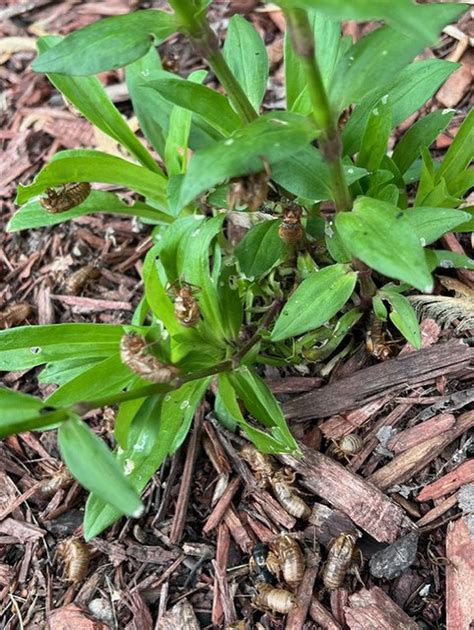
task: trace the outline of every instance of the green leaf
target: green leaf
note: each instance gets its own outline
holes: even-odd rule
[[[89,368],[100,360],[100,357],[79,358],[61,360],[45,366],[38,376],[39,383],[48,384],[62,385],[71,380]]]
[[[140,493],[156,471],[182,438],[183,428],[187,431],[196,409],[208,385],[208,378],[187,384],[178,390],[169,393],[165,398],[156,396],[148,398],[140,407],[130,427],[128,442],[130,446],[117,454],[118,463],[128,472],[128,479],[132,486]],[[87,502],[84,523],[86,541],[96,536],[122,516],[122,512],[110,505],[106,497],[104,501],[92,493]]]
[[[9,390],[0,387],[0,439],[16,434],[32,431],[44,431],[54,429],[71,416],[69,410],[60,409],[56,410],[49,407],[45,406],[43,402],[30,396]]]
[[[474,187],[474,169],[470,168],[461,172],[450,181],[449,187],[450,191],[454,197],[463,197],[465,193]]]
[[[155,246],[147,253],[143,267],[142,273],[147,301],[155,317],[164,324],[169,334],[175,334],[181,330],[175,316],[173,304],[164,287],[157,269],[157,254],[159,250],[159,246]]]
[[[392,307],[390,318],[393,323],[396,327],[415,349],[421,349],[422,345],[421,333],[416,314],[408,299],[399,293],[383,292],[383,296],[388,300]]]
[[[325,87],[329,85],[335,67],[340,45],[340,38],[341,32],[340,23],[315,10],[310,9],[307,14],[313,31],[315,48],[317,52],[318,64]],[[311,111],[311,102],[307,87],[306,75],[303,63],[293,50],[288,32],[285,32],[284,48],[285,82],[287,109],[307,116]]]
[[[74,78],[59,74],[48,74],[48,78],[51,82],[92,124],[122,145],[144,165],[151,170],[162,174],[162,171],[149,152],[137,138],[110,99],[98,78],[94,77],[79,77]],[[49,36],[38,39],[38,48],[41,53],[50,50],[63,39],[59,37]]]
[[[254,108],[258,111],[265,94],[268,77],[268,58],[264,43],[252,24],[239,15],[234,15],[229,22],[223,52],[226,61]]]
[[[456,268],[459,269],[465,269],[474,271],[474,259],[462,254],[445,250],[426,250],[427,259],[431,269],[439,268],[448,269]]]
[[[235,252],[240,268],[247,278],[258,278],[272,269],[273,267],[284,254],[286,250],[285,244],[278,235],[278,231],[281,224],[280,220],[273,220],[271,221],[265,221],[251,228],[237,246]]]
[[[380,88],[395,78],[398,73],[425,47],[426,42],[418,38],[410,38],[389,27],[382,27],[364,37],[351,47],[337,65],[329,93],[330,99],[337,111],[341,111],[349,105],[360,102],[369,92]]]
[[[429,59],[410,64],[399,73],[396,77],[379,88],[368,93],[359,103],[344,128],[342,135],[346,154],[352,155],[358,151],[368,116],[378,100],[386,94],[390,95],[393,109],[392,116],[392,123],[393,127],[397,126],[422,106],[438,89],[447,78],[458,68],[459,64],[437,59]]]
[[[249,423],[243,416],[237,399],[237,395],[229,376],[222,372],[218,377],[218,392],[216,398],[216,413],[219,419],[222,423],[233,424],[238,424],[258,449],[260,452],[276,454],[282,452],[282,445],[280,441]],[[217,409],[217,403],[219,399],[219,404],[220,414]]]
[[[172,109],[169,121],[169,131],[166,141],[164,157],[168,175],[171,177],[185,173],[187,167],[188,155],[188,143],[192,120],[192,112],[180,106],[176,106]],[[207,74],[205,70],[191,73],[189,79],[186,83],[201,83]]]
[[[117,353],[107,358],[94,364],[88,369],[58,388],[47,398],[48,404],[59,405],[63,407],[74,403],[86,400],[90,401],[100,397],[120,393],[133,379],[136,375],[125,365],[121,362]],[[117,352],[117,345],[114,350]]]
[[[32,396],[8,389],[0,387],[0,436],[2,437],[26,430],[24,422],[37,418],[45,405],[42,401]]]
[[[474,157],[474,109],[471,109],[467,116],[464,120],[446,154],[440,168],[437,173],[436,180],[438,182],[443,178],[447,185],[448,190],[452,192],[452,183],[461,172],[470,164]]]
[[[423,246],[431,244],[448,232],[469,220],[470,214],[461,211],[448,208],[428,207],[418,207],[405,211],[406,214]]]
[[[237,340],[243,320],[243,307],[242,300],[239,294],[238,285],[236,281],[238,277],[237,271],[235,265],[230,266],[228,262],[224,261],[224,264],[218,280],[218,294],[223,323],[227,338],[231,340]]]
[[[161,41],[178,29],[174,15],[152,9],[102,19],[72,33],[53,48],[42,54],[33,64],[33,69],[37,72],[77,75],[90,75],[105,71],[119,68],[133,62],[146,54],[155,40]]]
[[[16,212],[9,222],[7,228],[10,232],[59,224],[71,219],[89,214],[102,213],[108,213],[129,216],[136,216],[149,222],[169,224],[172,220],[170,216],[143,203],[139,202],[129,205],[122,201],[114,193],[93,190],[82,204],[68,211],[57,213],[48,213],[39,202],[30,200]]]
[[[246,366],[242,366],[238,369],[228,375],[230,382],[250,414],[272,430],[272,436],[280,442],[280,452],[286,452],[299,453],[299,448],[295,440],[289,430],[280,407],[277,401],[263,380],[252,370]]]
[[[278,119],[276,114],[261,117],[241,130],[237,130],[231,138],[217,142],[210,148],[197,152],[192,156],[189,168],[182,184],[179,206],[184,207],[204,191],[229,178],[259,172],[264,169],[264,158],[270,164],[280,161],[299,151],[315,137],[315,130],[309,121],[299,116],[280,113]]]
[[[290,192],[300,197],[316,201],[321,201],[333,198],[329,168],[319,150],[312,146],[308,146],[291,157],[272,166],[272,179]],[[367,175],[367,170],[355,167],[351,162],[343,165],[348,185]]]
[[[74,358],[92,358],[108,356],[117,350],[123,331],[123,326],[103,324],[57,324],[44,326],[26,326],[0,331],[0,370],[8,371],[13,370],[25,370],[46,363]]]
[[[312,274],[302,282],[290,297],[277,320],[271,335],[271,340],[275,342],[315,329],[324,324],[339,311],[349,299],[355,287],[357,275],[348,265],[334,264]]]
[[[319,11],[334,19],[363,21],[376,20],[384,20],[399,32],[420,40],[423,45],[435,42],[441,29],[447,24],[454,20],[462,13],[468,9],[467,5],[453,3],[449,4],[422,5],[416,4],[409,0],[399,0],[392,2],[384,0],[324,0],[283,0],[279,3],[284,7],[291,7],[311,9],[316,5]]]
[[[158,154],[163,157],[165,145],[165,130],[169,116],[170,104],[157,93],[147,88],[148,83],[147,78],[151,73],[162,69],[158,54],[154,47],[151,47],[147,54],[125,68],[125,79],[132,103],[134,112],[138,119],[142,132]]]
[[[468,221],[458,226],[453,231],[458,233],[469,232],[474,232],[474,207],[466,207],[462,210],[470,215],[470,217]]]
[[[143,512],[143,506],[138,495],[126,478],[114,457],[103,441],[98,438],[83,421],[78,418],[72,418],[62,424],[58,432],[58,442],[62,457],[75,479],[85,488],[105,500],[123,513],[129,516],[137,517]]]
[[[395,147],[392,158],[398,167],[401,173],[404,174],[419,156],[422,148],[430,146],[438,136],[449,124],[452,119],[454,110],[438,110],[427,115],[415,122],[402,137]]]
[[[163,72],[163,78],[150,80],[145,85],[157,91],[162,97],[173,104],[198,114],[223,136],[228,136],[242,125],[240,118],[232,108],[227,97],[206,86],[200,85],[191,81],[178,78],[172,78]]]
[[[354,209],[350,212],[336,214],[336,227],[345,245],[352,255],[377,271],[389,277],[405,281],[424,292],[431,292],[433,285],[433,281],[425,259],[424,251],[406,213],[391,205],[382,201],[366,197],[359,197],[354,204]]]
[[[166,210],[167,204],[166,191],[167,179],[163,176],[118,157],[113,156],[103,152],[94,150],[82,149],[63,151],[55,155],[52,161],[43,168],[30,185],[26,186],[19,185],[16,203],[23,204],[34,196],[45,191],[49,187],[53,187],[70,182],[98,182],[121,185],[127,187],[155,200],[159,203],[162,210]]]
[[[361,146],[357,160],[357,166],[366,168],[373,173],[378,170],[387,151],[388,142],[392,126],[392,106],[389,94],[380,99],[372,110],[369,116],[362,140]]]
[[[218,291],[211,277],[209,258],[209,249],[213,240],[221,230],[225,215],[220,214],[195,226],[189,237],[183,237],[179,240],[177,255],[177,267],[179,276],[187,282],[199,288],[196,298],[200,306],[204,321],[208,326],[209,333],[215,335],[216,341],[225,339],[225,333],[219,303]]]

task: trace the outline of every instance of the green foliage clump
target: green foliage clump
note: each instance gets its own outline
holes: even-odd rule
[[[453,266],[474,269],[472,259],[438,251],[435,244],[447,231],[472,231],[472,209],[457,210],[473,182],[474,113],[470,111],[442,162],[432,159],[428,147],[449,124],[454,112],[439,110],[419,119],[401,138],[390,155],[387,147],[392,130],[429,100],[459,64],[434,59],[412,62],[425,46],[435,41],[441,29],[466,9],[462,4],[417,5],[408,0],[361,0],[321,1],[281,0],[289,27],[284,48],[287,110],[260,113],[269,75],[265,45],[249,21],[234,15],[222,50],[206,19],[206,1],[173,0],[173,14],[151,9],[102,20],[63,38],[41,37],[34,69],[47,75],[55,87],[96,127],[119,143],[129,155],[128,160],[95,150],[60,151],[29,185],[19,187],[17,201],[21,207],[8,224],[11,231],[54,225],[81,215],[102,212],[134,216],[152,227],[153,248],[145,256],[142,275],[145,291],[129,325],[67,324],[9,329],[0,334],[0,370],[20,370],[45,365],[39,379],[59,386],[46,401],[4,389],[0,390],[0,435],[59,427],[59,444],[63,458],[77,480],[90,492],[85,518],[86,538],[94,537],[123,514],[137,516],[142,508],[139,495],[160,464],[184,442],[194,415],[213,378],[217,378],[216,415],[228,428],[240,427],[263,453],[300,452],[277,402],[260,375],[259,366],[321,362],[350,352],[352,328],[372,310],[374,318],[389,320],[414,347],[421,347],[419,326],[408,293],[433,291],[432,271],[448,257]],[[206,71],[195,71],[185,79],[164,70],[155,46],[179,29],[186,34],[225,90],[225,95],[206,86]],[[145,141],[138,140],[113,104],[95,74],[124,66],[127,86]],[[106,183],[132,190],[141,197],[130,206],[114,194],[93,189],[82,203],[67,202],[61,212],[47,213],[43,202],[49,188],[64,197],[74,182]],[[117,403],[116,448],[112,453],[80,417],[87,411]],[[342,19],[383,20],[385,24],[356,43],[340,34]],[[229,220],[251,228],[236,247],[229,238]]]

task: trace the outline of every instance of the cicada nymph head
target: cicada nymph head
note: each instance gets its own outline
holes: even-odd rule
[[[54,213],[58,213],[67,211],[83,203],[91,192],[91,184],[87,182],[80,182],[78,183],[68,183],[61,186],[59,190],[52,188],[46,189],[46,197],[40,198],[40,203],[47,212]]]
[[[245,444],[240,451],[240,456],[247,462],[254,473],[259,486],[263,487],[267,487],[270,481],[270,480],[276,469],[271,457],[258,451],[252,444]]]
[[[149,352],[149,346],[143,337],[134,333],[127,333],[122,338],[120,344],[120,355],[122,362],[143,379],[155,383],[167,383],[172,381],[179,376],[180,370],[175,365],[163,363],[155,356]]]

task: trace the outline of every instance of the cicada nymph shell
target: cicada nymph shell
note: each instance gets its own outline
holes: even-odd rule
[[[300,242],[303,236],[304,232],[301,222],[302,209],[293,202],[286,207],[284,209],[282,222],[279,228],[279,235],[282,241],[291,245],[295,245]]]
[[[100,277],[101,272],[95,265],[91,264],[83,267],[72,273],[66,280],[64,286],[66,293],[70,295],[77,295],[85,286],[89,281]]]
[[[286,510],[291,515],[304,520],[308,520],[311,514],[311,509],[299,495],[296,489],[292,486],[294,479],[294,473],[290,473],[285,470],[279,470],[271,477],[270,482],[275,496],[278,501]]]
[[[284,582],[294,591],[298,588],[303,578],[305,570],[305,561],[303,551],[297,541],[289,535],[283,534],[277,541],[274,548],[279,560]]]
[[[249,210],[255,212],[265,201],[267,197],[269,189],[270,169],[267,162],[264,160],[265,171],[240,177],[231,180],[227,199],[229,209],[233,211],[236,207],[247,206]]]
[[[356,538],[353,534],[342,533],[332,541],[329,549],[328,556],[323,573],[323,582],[326,588],[333,590],[339,588],[343,583],[350,566],[352,565],[355,553],[355,546]]]
[[[189,284],[185,283],[181,287],[177,289],[174,304],[174,308],[176,317],[181,324],[186,327],[193,327],[200,321],[201,312],[192,287]]]
[[[370,319],[369,328],[366,335],[366,348],[369,353],[376,358],[383,361],[389,359],[392,355],[392,348],[393,342],[387,341],[385,333],[383,329],[383,322],[372,314]]]
[[[50,477],[42,479],[39,484],[39,491],[42,496],[48,498],[54,496],[58,490],[68,488],[74,480],[68,469],[62,464],[61,467]]]
[[[63,541],[58,545],[58,550],[64,561],[66,573],[66,577],[69,582],[77,582],[83,580],[87,572],[90,559],[90,554],[89,547],[83,542],[77,538],[72,538]]]
[[[270,456],[259,452],[252,444],[247,444],[242,447],[240,453],[241,457],[247,462],[254,473],[258,483],[262,487],[266,487],[275,471],[275,467]]]
[[[271,585],[264,582],[259,582],[256,586],[257,592],[253,599],[254,605],[263,609],[283,614],[287,614],[293,610],[297,604],[295,596],[290,592],[281,588],[276,588]]]
[[[162,363],[156,356],[150,354],[148,344],[144,338],[134,333],[128,333],[122,337],[120,344],[120,355],[122,362],[143,379],[155,383],[166,383],[170,382],[179,376],[180,372],[176,365]]]
[[[32,313],[32,307],[26,303],[17,303],[15,304],[11,304],[1,311],[0,312],[0,328],[5,328],[19,325],[26,320]]]
[[[357,434],[350,434],[343,436],[338,442],[334,441],[329,447],[326,454],[332,455],[338,459],[342,459],[345,457],[350,457],[358,454],[363,449],[363,441]]]
[[[80,182],[78,183],[69,183],[62,185],[60,189],[48,188],[46,191],[46,197],[40,198],[40,204],[44,207],[47,212],[54,213],[64,212],[82,204],[86,199],[90,193],[91,189],[90,183],[86,182]]]

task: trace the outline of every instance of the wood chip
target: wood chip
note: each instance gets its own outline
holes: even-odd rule
[[[412,478],[416,473],[420,471],[438,456],[444,449],[448,445],[460,436],[474,426],[474,411],[467,412],[459,416],[453,428],[438,436],[430,439],[404,452],[397,456],[387,464],[373,474],[368,477],[367,481],[384,491],[397,484],[403,483]]]
[[[454,426],[456,420],[453,414],[446,413],[419,424],[411,428],[405,430],[395,435],[389,439],[386,446],[393,452],[397,454],[407,450],[417,445],[422,443],[428,439],[439,435],[450,429]]]
[[[376,488],[356,474],[349,472],[346,468],[325,455],[310,450],[302,446],[304,458],[298,459],[289,455],[281,455],[279,459],[296,470],[301,476],[301,484],[324,499],[351,518],[354,523],[380,542],[394,542],[399,536],[403,528],[412,524],[401,507],[397,505]]]
[[[416,525],[421,528],[431,523],[439,518],[444,514],[450,509],[457,505],[458,499],[457,492],[451,496],[432,509],[423,516],[417,521],[416,520]]]
[[[232,500],[240,485],[240,477],[235,477],[229,484],[219,500],[215,506],[202,530],[204,534],[208,534],[213,529],[220,523]]]
[[[15,537],[22,543],[33,542],[45,536],[46,531],[32,524],[16,520],[12,518],[7,518],[0,522],[0,533]]]
[[[305,528],[304,533],[305,538],[310,542],[315,539],[327,548],[331,541],[342,533],[354,533],[357,538],[360,534],[354,524],[348,516],[339,510],[332,509],[325,505],[317,503],[313,506],[311,516],[309,520],[310,524]]]
[[[370,366],[315,391],[289,401],[283,405],[283,411],[288,418],[321,418],[359,407],[379,397],[412,385],[432,382],[440,375],[462,373],[474,359],[474,349],[458,339],[446,343],[441,344]]]
[[[48,630],[76,630],[109,630],[109,626],[92,618],[84,609],[74,604],[70,604],[52,612],[48,619]]]
[[[458,489],[463,485],[470,483],[474,481],[474,460],[471,459],[463,463],[455,469],[428,485],[420,492],[416,498],[419,502],[436,499],[438,499]]]
[[[474,618],[474,539],[470,537],[468,528],[465,519],[462,518],[448,526],[446,544],[446,554],[448,562],[446,566],[446,595],[447,627],[454,629],[471,629]]]
[[[375,586],[370,589],[362,589],[349,597],[349,605],[344,608],[347,624],[351,630],[366,630],[370,628],[376,629],[393,630],[418,630],[419,626],[380,588]]]
[[[341,626],[332,615],[317,599],[313,598],[311,602],[309,613],[314,622],[323,630],[341,630]]]

